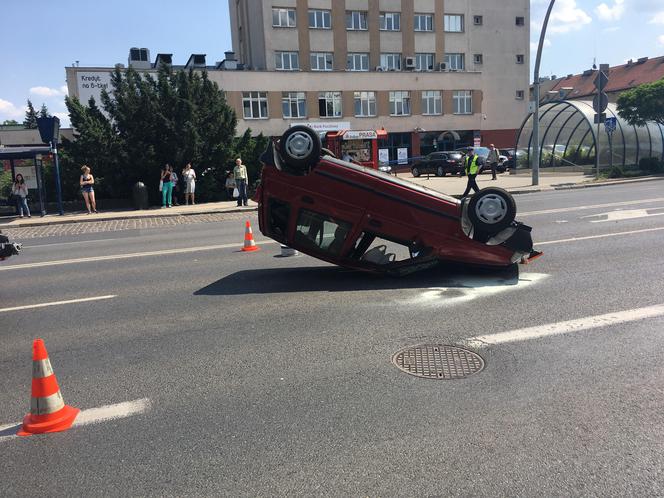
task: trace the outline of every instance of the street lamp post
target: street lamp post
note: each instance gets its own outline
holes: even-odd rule
[[[532,185],[539,185],[539,163],[540,155],[539,132],[539,112],[540,90],[540,78],[539,74],[542,50],[549,19],[555,0],[551,0],[545,16],[539,41],[534,72],[534,92],[533,126],[532,141],[533,145],[531,158],[532,178]]]

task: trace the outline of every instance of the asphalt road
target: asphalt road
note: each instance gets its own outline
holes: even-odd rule
[[[305,256],[280,258],[278,245],[256,234],[260,252],[240,253],[244,226],[239,220],[161,228],[26,240],[23,254],[0,265],[0,426],[19,422],[29,407],[32,339],[43,337],[66,402],[83,409],[149,398],[144,412],[77,427],[63,433],[17,439],[14,428],[0,428],[0,496],[109,496],[654,496],[664,494],[664,315],[615,323],[608,321],[567,334],[476,346],[486,365],[483,371],[460,381],[426,380],[401,372],[390,361],[400,348],[421,343],[464,345],[470,338],[664,304],[664,182],[518,195],[518,218],[534,227],[534,238],[546,255],[515,273],[490,274],[451,267],[399,279],[373,277],[337,268]],[[113,298],[10,311],[6,308],[108,295]],[[66,260],[70,262],[48,266],[29,265]]]

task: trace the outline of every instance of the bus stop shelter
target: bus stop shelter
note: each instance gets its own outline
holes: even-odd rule
[[[39,210],[42,217],[46,214],[46,200],[43,177],[43,167],[42,156],[50,154],[51,150],[49,146],[20,146],[18,147],[0,147],[0,162],[8,161],[10,165],[13,181],[18,173],[22,174],[27,184],[30,193],[36,196],[38,200]],[[17,165],[17,161],[21,161],[21,165]]]

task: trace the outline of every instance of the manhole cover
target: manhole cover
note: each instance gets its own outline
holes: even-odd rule
[[[481,371],[484,367],[484,361],[478,354],[462,348],[454,346],[431,344],[425,344],[405,348],[397,352],[392,359],[393,363],[400,369],[409,374],[423,378],[447,380],[464,378]]]

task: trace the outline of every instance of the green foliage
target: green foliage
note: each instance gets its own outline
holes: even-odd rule
[[[232,168],[235,157],[241,156],[247,165],[251,180],[259,175],[258,157],[266,145],[266,139],[261,136],[253,138],[249,131],[239,138],[235,138],[237,119],[235,113],[227,104],[223,93],[214,82],[210,81],[206,72],[182,71],[173,72],[170,66],[162,64],[156,75],[143,75],[130,68],[125,71],[115,70],[111,77],[112,94],[102,92],[100,109],[92,99],[86,107],[74,98],[65,98],[72,125],[76,132],[76,141],[63,143],[63,176],[77,188],[81,164],[88,164],[92,170],[100,197],[129,197],[133,185],[138,181],[146,183],[152,204],[158,202],[160,171],[167,162],[179,173],[190,162],[198,174],[196,196],[201,202],[224,199],[225,172]]]
[[[653,173],[657,173],[664,172],[664,163],[656,158],[654,157],[649,157],[647,158],[641,158],[639,161],[639,168],[646,172]]]
[[[617,106],[618,114],[630,124],[640,126],[645,125],[647,121],[654,121],[664,125],[664,78],[652,83],[643,84],[622,93],[617,100]]]
[[[43,102],[38,116],[42,118],[51,117],[51,115],[48,110],[47,106],[46,106]]]
[[[622,168],[619,166],[613,166],[609,172],[608,175],[609,178],[620,178],[624,176],[624,172]]]
[[[2,125],[11,126],[18,126],[19,124],[17,121],[12,119],[13,120],[7,120],[3,121]]]
[[[37,129],[37,119],[38,115],[34,108],[32,103],[28,98],[27,103],[27,108],[25,118],[23,124],[26,129]]]
[[[12,176],[11,171],[0,171],[0,198],[6,200],[9,196],[11,191],[12,185]]]

